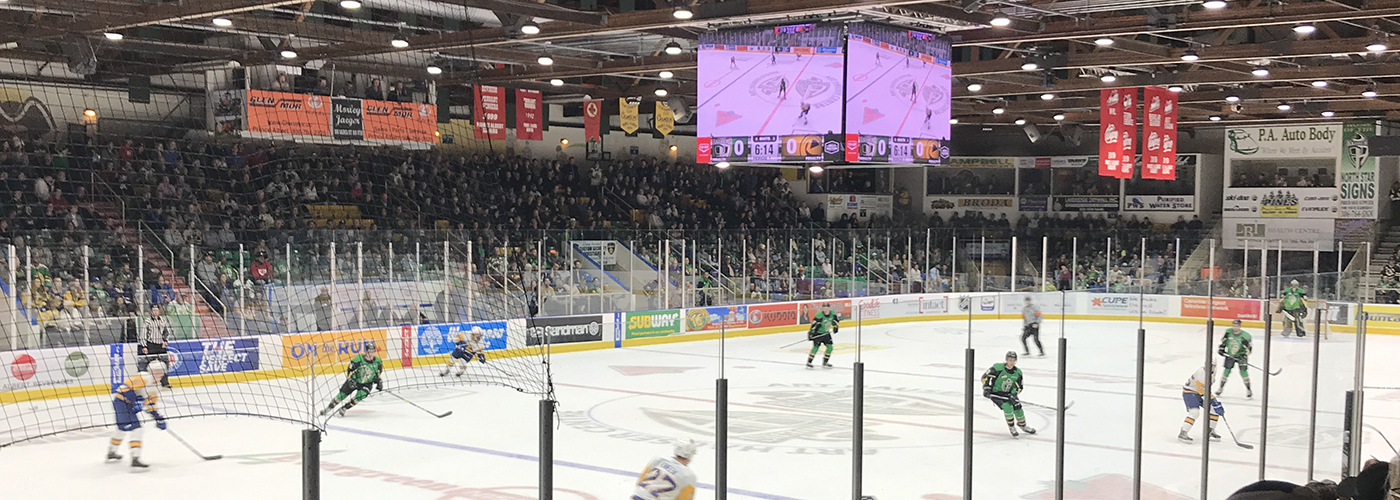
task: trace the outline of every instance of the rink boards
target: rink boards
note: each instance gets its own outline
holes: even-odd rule
[[[826,304],[841,315],[846,332],[854,326],[923,321],[1018,319],[1027,294],[1041,308],[1045,320],[1122,320],[1140,315],[1146,322],[1204,324],[1208,315],[1221,322],[1240,318],[1246,328],[1259,328],[1265,302],[1252,299],[1218,298],[1212,300],[1195,296],[1052,292],[1038,294],[1016,293],[906,294],[859,298],[770,303],[451,324],[407,325],[384,328],[172,341],[171,373],[183,387],[336,373],[370,341],[378,344],[387,369],[442,364],[451,350],[450,336],[457,331],[482,331],[489,359],[539,354],[546,343],[552,353],[716,339],[722,334],[730,337],[805,332],[811,317]],[[132,343],[0,352],[0,366],[6,368],[0,387],[0,404],[27,401],[104,395],[136,371],[136,349]],[[1400,306],[1366,305],[1368,334],[1400,335]],[[1333,332],[1355,333],[1357,304],[1332,302],[1326,318]]]

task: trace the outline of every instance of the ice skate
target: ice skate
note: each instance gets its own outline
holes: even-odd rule
[[[135,468],[144,469],[149,467],[149,465],[145,463],[140,461],[136,456],[131,459],[130,467]]]
[[[449,374],[450,370],[443,370],[445,371],[440,372],[439,376],[441,377],[445,377]]]
[[[1223,394],[1223,391],[1225,387],[1225,381],[1222,380],[1221,382],[1216,389],[1215,394],[1216,398]]]
[[[1036,430],[1033,428],[1025,424],[1020,424],[1019,426],[1022,431],[1029,435],[1036,434]]]
[[[1192,443],[1193,439],[1187,434],[1189,432],[1182,430],[1177,437],[1178,440],[1187,443]]]
[[[1015,425],[1009,425],[1008,427],[1010,432],[1013,437],[1019,437],[1019,432]]]
[[[109,451],[106,456],[106,461],[118,461],[122,460],[123,456],[119,454],[114,451]]]
[[[1217,442],[1221,441],[1222,437],[1217,433],[1215,431],[1211,431],[1210,438],[1211,442]]]
[[[1247,386],[1246,389],[1246,398],[1248,399],[1252,399],[1253,395],[1252,388],[1251,388]]]
[[[814,366],[810,360],[806,363],[806,368],[810,369],[814,368]]]
[[[829,369],[834,368],[834,364],[833,366],[829,361],[824,361],[822,365],[823,369]]]

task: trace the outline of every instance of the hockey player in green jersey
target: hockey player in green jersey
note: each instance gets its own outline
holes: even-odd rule
[[[830,361],[833,349],[833,343],[832,334],[837,333],[839,328],[840,315],[831,310],[830,303],[824,303],[821,309],[812,319],[807,338],[813,342],[806,365],[809,368],[813,368],[813,362],[820,347],[825,344],[825,352],[823,360],[823,368],[832,368]]]
[[[346,411],[368,396],[372,386],[375,391],[383,391],[383,383],[382,379],[383,361],[376,356],[377,346],[372,342],[365,342],[364,347],[364,353],[356,356],[352,359],[347,369],[347,379],[343,384],[331,403],[320,413],[325,416],[337,407],[340,403],[354,393],[354,398],[336,413],[340,416],[344,416]]]
[[[1035,434],[1035,430],[1027,425],[1021,403],[1018,396],[1023,387],[1024,377],[1023,371],[1016,367],[1018,356],[1016,352],[1011,351],[1006,354],[1005,362],[996,364],[986,371],[982,377],[983,395],[994,403],[997,407],[1003,411],[1010,433],[1014,436],[1020,436],[1017,427],[1028,434]]]
[[[1289,287],[1282,291],[1281,300],[1278,312],[1285,312],[1285,327],[1282,335],[1287,336],[1291,328],[1299,338],[1306,335],[1304,320],[1308,313],[1305,299],[1307,292],[1299,286],[1297,279],[1291,281]]]
[[[1247,398],[1252,398],[1252,390],[1248,368],[1248,357],[1252,351],[1252,336],[1241,328],[1241,321],[1237,319],[1232,322],[1232,327],[1226,330],[1217,351],[1219,355],[1224,356],[1224,373],[1215,392],[1217,397],[1222,394],[1233,368],[1238,365],[1240,374],[1245,386]]]

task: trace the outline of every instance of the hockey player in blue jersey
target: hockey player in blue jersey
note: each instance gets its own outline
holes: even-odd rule
[[[475,359],[482,363],[486,363],[485,350],[485,345],[483,341],[483,334],[480,327],[473,327],[470,335],[460,331],[455,334],[453,339],[455,347],[448,360],[447,365],[439,375],[445,377],[450,373],[453,367],[459,368],[455,376],[461,377],[470,362]]]
[[[149,466],[140,460],[144,430],[138,414],[144,411],[155,420],[157,429],[163,430],[167,428],[166,419],[158,411],[156,405],[160,389],[159,381],[166,375],[166,365],[161,361],[150,361],[146,369],[127,379],[115,390],[113,397],[113,406],[118,430],[112,435],[106,457],[107,461],[120,461],[123,457],[116,452],[128,434],[131,459],[130,466],[137,468],[145,468]]]

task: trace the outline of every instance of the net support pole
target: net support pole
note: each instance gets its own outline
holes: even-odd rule
[[[1175,278],[1173,294],[1180,295],[1180,283],[1181,279],[1180,270],[1180,255],[1182,251],[1180,237],[1175,238],[1175,244],[1173,253],[1174,263],[1173,273]]]
[[[1070,288],[1075,290],[1077,281],[1077,236],[1072,238],[1072,250],[1071,273],[1071,279]]]
[[[554,449],[553,422],[553,416],[555,404],[553,400],[547,398],[539,400],[539,492],[538,499],[543,500],[553,500],[553,453]]]
[[[1363,303],[1368,300],[1373,300],[1370,294],[1369,285],[1369,280],[1371,276],[1370,266],[1371,260],[1372,245],[1369,241],[1365,243],[1365,253],[1364,268],[1365,276],[1361,283],[1362,293],[1356,302]],[[1358,392],[1358,397],[1362,395]]]
[[[320,500],[320,466],[319,457],[321,438],[320,431],[314,428],[302,429],[302,500]]]
[[[1250,296],[1249,275],[1249,257],[1250,253],[1248,240],[1246,239],[1242,241],[1243,247],[1243,258],[1244,262],[1241,270],[1245,286],[1246,296]]]
[[[17,312],[20,304],[20,296],[16,279],[17,267],[17,262],[16,247],[9,244],[8,249],[7,269],[8,267],[8,282],[10,286],[9,323],[11,327],[9,334],[9,350],[16,350],[20,348],[19,343],[20,324]]]
[[[247,281],[245,274],[247,268],[244,256],[245,248],[241,242],[239,248],[239,260],[238,281],[236,288],[238,295],[238,310],[240,335],[247,335],[246,326],[247,322],[246,317],[245,297],[246,293]]]
[[[1204,354],[1205,352],[1204,369],[1205,376],[1204,385],[1206,392],[1203,401],[1203,413],[1199,420],[1202,424],[1200,440],[1202,449],[1200,479],[1200,499],[1210,498],[1208,492],[1210,445],[1210,413],[1212,406],[1211,402],[1212,396],[1210,392],[1213,385],[1212,378],[1214,366],[1213,361],[1214,351],[1212,350],[1214,326],[1213,315],[1213,299],[1215,275],[1215,240],[1211,239],[1209,243],[1209,272],[1207,282],[1207,299],[1208,303]]]
[[[969,306],[969,347],[965,348],[964,416],[963,427],[963,500],[973,500],[973,465],[974,393],[976,377],[975,358],[975,351],[970,345],[972,314]]]
[[[199,331],[200,323],[198,315],[198,308],[195,306],[196,302],[197,293],[195,277],[195,263],[198,258],[195,253],[195,245],[190,243],[189,248],[190,261],[188,282],[190,293],[189,297],[192,322],[192,333],[195,338],[199,338]],[[87,254],[89,253],[85,246],[84,253],[84,279],[85,283],[90,283],[88,275]],[[271,299],[269,296],[268,303],[268,308],[270,314],[271,312]]]
[[[1112,282],[1113,258],[1113,254],[1112,237],[1106,238],[1107,244],[1107,251],[1105,257],[1105,267],[1103,275],[1105,287],[1105,291],[1107,291]]]
[[[723,238],[722,235],[717,237],[716,263],[717,267],[717,275],[719,286],[719,299],[721,304],[727,304],[724,297],[724,293],[726,289],[726,283],[724,269]]]
[[[389,241],[387,246],[388,258],[388,280],[391,284],[394,280],[394,253],[393,242]]]
[[[1264,334],[1265,338],[1263,353],[1261,396],[1261,411],[1259,432],[1260,436],[1259,445],[1258,481],[1266,480],[1266,471],[1270,393],[1270,376],[1272,353],[1272,329],[1271,308],[1266,300],[1263,308]]]
[[[450,242],[447,240],[443,240],[443,253],[442,262],[443,264],[444,298],[442,306],[443,308],[441,319],[444,322],[451,322],[451,301],[452,285],[450,269]],[[414,318],[413,322],[419,321],[419,318]]]
[[[1142,324],[1142,316],[1140,312],[1140,324],[1137,330],[1135,367],[1135,410],[1133,461],[1132,500],[1141,500],[1143,459],[1145,372],[1145,350],[1146,336],[1145,329]]]
[[[1355,364],[1354,386],[1351,392],[1353,400],[1350,425],[1345,434],[1351,444],[1346,465],[1351,471],[1360,472],[1362,451],[1361,446],[1364,421],[1363,417],[1364,413],[1365,352],[1366,334],[1368,322],[1368,317],[1364,310],[1365,304],[1357,304],[1357,329],[1355,347]]]
[[[1268,302],[1267,283],[1268,273],[1267,269],[1268,257],[1268,246],[1266,242],[1261,241],[1260,250],[1260,277],[1261,281],[1260,286],[1260,299],[1263,300],[1265,305],[1264,309],[1268,309]]]
[[[1276,250],[1276,273],[1278,277],[1276,284],[1275,296],[1281,298],[1281,293],[1283,281],[1284,280],[1282,264],[1283,252],[1283,247],[1282,240],[1278,240]]]
[[[1016,292],[1016,287],[1018,247],[1018,236],[1012,236],[1011,241],[1009,286],[1008,291],[1012,292]]]
[[[1065,450],[1066,444],[1065,437],[1066,415],[1067,351],[1067,338],[1063,336],[1063,329],[1058,341],[1057,363],[1058,367],[1056,396],[1057,400],[1056,409],[1055,473],[1055,481],[1054,488],[1056,500],[1064,500],[1065,480]]]
[[[1315,328],[1313,334],[1311,393],[1309,415],[1309,429],[1307,478],[1309,482],[1313,481],[1315,470],[1316,439],[1317,427],[1317,403],[1319,395],[1320,363],[1321,317],[1326,313],[1325,309],[1314,308],[1314,318]],[[1315,250],[1314,256],[1318,255]]]
[[[950,281],[950,285],[949,292],[956,292],[956,279],[957,257],[957,237],[953,235],[950,257],[950,269],[949,273]]]
[[[356,273],[357,285],[355,297],[358,298],[363,297],[364,292],[363,271],[363,241],[356,241]],[[365,328],[364,313],[364,304],[362,300],[359,307],[355,307],[358,328]]]
[[[82,256],[83,279],[79,293],[85,303],[92,298],[88,296],[88,290],[91,283],[89,267],[89,259],[90,249],[88,245],[81,246]],[[84,336],[84,345],[92,345],[91,336],[90,321],[82,321]],[[193,253],[191,253],[191,278],[193,275]],[[189,285],[193,286],[192,279]],[[191,245],[191,251],[194,245]]]
[[[925,259],[924,274],[926,278],[924,283],[930,284],[932,266],[931,265],[931,228],[926,228],[925,253]],[[925,286],[924,293],[930,293],[932,287],[930,286]]]
[[[293,283],[292,276],[292,271],[293,267],[292,260],[291,244],[289,242],[285,244],[285,253],[287,265],[285,273],[286,283],[283,289],[287,290],[288,299],[290,299],[290,291]],[[286,332],[290,333],[294,331],[293,324],[293,318],[290,311],[286,311],[284,315],[286,318]]]
[[[135,303],[140,314],[144,314],[148,309],[146,305],[147,296],[144,283],[144,271],[145,267],[144,252],[144,245],[138,245],[137,264],[137,282],[135,288],[137,291]],[[33,290],[32,282],[33,272],[31,250],[30,246],[26,244],[26,289]]]
[[[862,500],[863,472],[863,424],[864,390],[864,362],[858,361],[853,364],[853,385],[852,474],[852,500]]]
[[[665,309],[670,309],[670,300],[671,296],[670,287],[670,261],[671,257],[670,252],[670,240],[668,237],[663,243],[664,247],[663,260],[663,280],[660,289],[664,291],[664,302],[663,304]],[[569,252],[572,254],[574,249],[572,247]]]
[[[1339,240],[1336,243],[1336,251],[1337,257],[1336,276],[1334,286],[1334,296],[1335,300],[1340,301],[1342,300],[1341,294],[1343,265],[1343,242]]]
[[[856,263],[856,253],[858,238],[852,237],[849,249],[849,258],[851,267],[851,271],[848,288],[848,298],[855,298]],[[869,262],[867,258],[867,267]]]
[[[337,271],[337,259],[336,244],[333,240],[329,245],[330,281],[330,292],[331,297],[330,306],[328,313],[328,325],[332,330],[335,329],[335,314],[336,310],[335,306]]]
[[[719,376],[716,381],[715,459],[715,500],[727,500],[728,442],[728,381],[725,375],[725,358],[726,320],[721,320],[721,326],[719,346]]]
[[[1319,269],[1320,251],[1318,245],[1318,241],[1314,241],[1313,258],[1313,284],[1311,292],[1314,297],[1321,297],[1319,286]]]
[[[986,253],[985,236],[981,237],[979,264],[979,277],[978,292],[985,292],[985,276],[986,272],[985,263]]]
[[[1048,290],[1047,272],[1048,258],[1048,236],[1042,236],[1042,253],[1041,270],[1040,291],[1043,292]]]
[[[468,238],[466,250],[466,270],[465,268],[466,279],[464,285],[466,294],[466,312],[468,322],[475,321],[474,300],[475,281],[474,276],[475,271],[474,264],[474,242]]]

